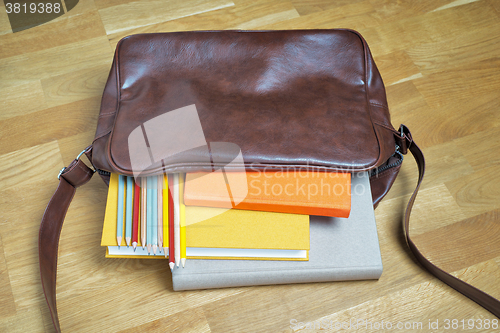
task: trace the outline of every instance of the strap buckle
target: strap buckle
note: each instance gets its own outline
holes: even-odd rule
[[[81,157],[81,156],[89,150],[91,146],[89,146],[79,153],[75,159],[77,162]],[[63,167],[59,172],[57,178],[58,179],[60,179],[60,177],[64,172],[67,168],[68,167]],[[96,171],[94,167],[93,166],[93,169],[92,169],[95,174]]]
[[[395,134],[396,139],[396,143],[399,147],[402,154],[406,154],[408,149],[409,149],[412,144],[413,140],[410,133],[408,129],[405,125],[401,124],[399,131],[399,134],[397,131]]]
[[[57,178],[59,181],[61,174],[62,176],[62,174],[67,168],[68,167],[63,167],[59,172]]]

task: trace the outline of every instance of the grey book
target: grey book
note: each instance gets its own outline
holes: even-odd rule
[[[308,261],[229,260],[187,260],[185,268],[175,268],[172,275],[174,291],[184,290],[295,283],[304,283],[351,280],[378,279],[382,273],[382,263],[368,174],[364,172],[352,174],[351,191],[351,212],[349,218],[310,216],[310,248]]]

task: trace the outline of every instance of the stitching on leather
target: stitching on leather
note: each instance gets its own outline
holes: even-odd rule
[[[385,105],[380,104],[373,102],[369,102],[370,105],[381,107],[387,110],[388,112],[389,110],[389,108]]]
[[[379,123],[374,121],[373,123],[376,125],[377,125],[389,130],[394,133],[399,134],[399,133],[395,131],[396,130],[384,124]]]
[[[89,170],[87,166],[86,170],[81,164],[77,164],[77,165],[79,168],[80,169],[83,171],[84,171],[90,178],[91,174]]]
[[[103,113],[99,115],[99,118],[106,116],[108,116],[115,115],[116,113],[116,111],[112,111],[114,112]]]
[[[111,130],[108,130],[108,131],[96,137],[95,138],[92,143],[93,144],[99,139],[111,133]]]

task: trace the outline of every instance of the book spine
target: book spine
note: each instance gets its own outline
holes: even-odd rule
[[[267,285],[299,283],[331,282],[336,281],[361,280],[366,280],[379,279],[382,273],[382,266],[370,266],[366,267],[342,269],[337,268],[296,270],[262,271],[210,272],[196,272],[184,274],[173,274],[172,278],[174,291],[204,289]],[[192,265],[195,265],[194,259]]]

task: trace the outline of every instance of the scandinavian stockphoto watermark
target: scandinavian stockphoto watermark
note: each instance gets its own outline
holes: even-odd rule
[[[422,330],[424,326],[422,322],[417,321],[413,322],[409,321],[405,322],[395,322],[380,320],[382,321],[375,321],[364,319],[359,319],[353,318],[348,321],[337,321],[326,319],[308,322],[301,322],[295,319],[290,319],[290,328],[293,330],[346,330],[357,330],[361,329],[378,331],[382,330]]]
[[[290,319],[290,328],[294,331],[316,331],[327,330],[331,331],[352,330],[384,331],[391,330],[405,332],[411,330],[421,330],[426,332],[436,330],[464,331],[465,330],[496,330],[500,327],[498,319],[475,319],[471,318],[465,319],[429,319],[425,322],[417,321],[403,321],[373,320],[354,318],[342,321],[336,321],[328,319],[323,319],[314,321],[302,322],[295,319]]]
[[[245,163],[241,149],[237,144],[230,142],[207,142],[195,104],[162,113],[143,123],[137,124],[128,137],[128,149],[131,168],[137,182],[143,176],[156,175],[166,172],[175,172],[178,166],[189,167],[196,171],[205,170],[185,178],[187,182],[198,182],[204,186],[210,184],[219,191],[217,195],[223,202],[222,206],[227,209],[234,208],[246,198],[249,193],[255,196],[274,197],[301,197],[309,201],[319,196],[331,198],[346,194],[350,196],[352,192],[361,196],[366,190],[363,184],[357,184],[352,189],[349,182],[335,183],[330,180],[336,177],[345,177],[347,173],[352,173],[352,177],[362,177],[353,170],[348,169],[333,173],[326,167],[306,164],[300,167],[276,166],[268,167],[260,163]],[[186,221],[187,225],[208,219],[213,216],[200,215],[196,221]],[[219,210],[205,213],[218,215],[223,212]],[[267,180],[273,178],[273,182]]]
[[[185,180],[192,182],[201,180],[201,178],[212,177],[224,184],[218,188],[223,188],[226,192],[223,198],[227,201],[226,210],[238,204],[247,196],[248,190],[245,165],[240,147],[232,142],[207,142],[196,107],[194,104],[163,113],[135,127],[128,136],[128,147],[131,166],[136,182],[144,176],[161,174],[165,171],[175,173],[178,165],[192,167],[194,171],[203,167],[205,172]],[[223,210],[209,210],[197,215],[195,219],[186,220],[186,225],[206,220],[223,212]],[[231,176],[226,172],[227,168],[231,170]]]
[[[352,190],[357,195],[363,195],[366,190],[364,184],[357,184],[351,189],[351,184],[337,183],[329,181],[331,179],[344,177],[343,173],[335,172],[330,172],[325,168],[311,168],[310,170],[304,167],[294,168],[281,167],[265,168],[261,170],[250,165],[247,175],[248,179],[249,194],[268,197],[273,196],[282,196],[291,197],[298,196],[307,198],[307,200],[311,200],[315,197],[337,197],[346,194],[350,196]],[[271,179],[278,180],[282,179],[285,181],[279,182],[271,182]],[[311,180],[318,180],[312,183]]]

